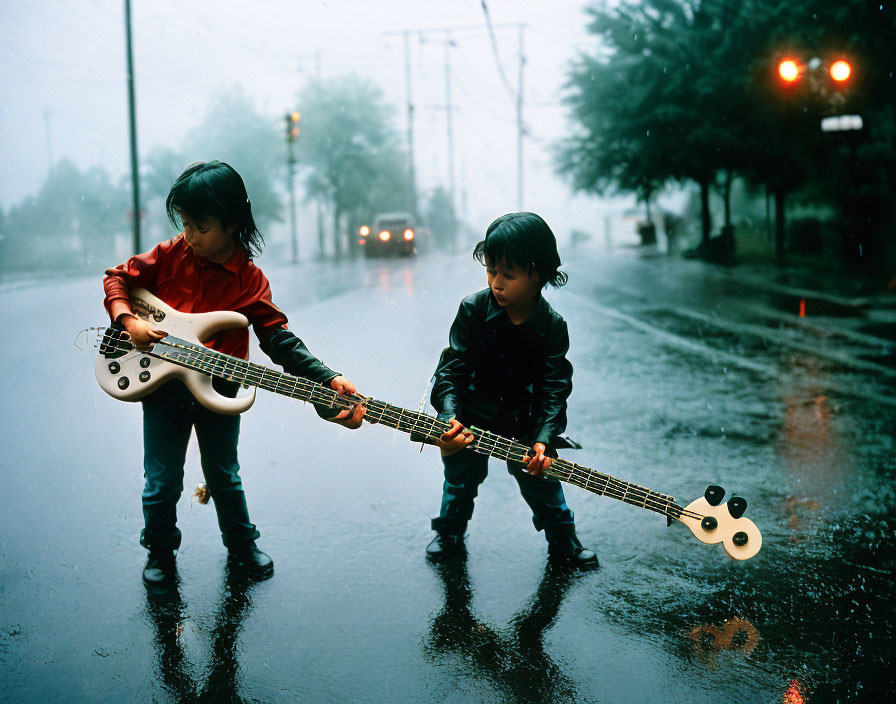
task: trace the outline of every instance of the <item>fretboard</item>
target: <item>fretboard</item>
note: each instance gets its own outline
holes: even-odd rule
[[[339,410],[350,409],[361,402],[366,408],[365,419],[418,437],[422,440],[435,441],[450,428],[450,424],[426,413],[406,409],[369,397],[343,395],[308,379],[272,370],[264,366],[224,354],[195,343],[168,336],[154,346],[152,354],[175,364],[230,381],[253,386],[296,399]],[[595,494],[618,500],[678,520],[683,510],[672,497],[556,457],[545,473]],[[476,438],[464,451],[472,451],[507,461],[523,463],[529,448],[521,443],[479,428],[471,428]]]

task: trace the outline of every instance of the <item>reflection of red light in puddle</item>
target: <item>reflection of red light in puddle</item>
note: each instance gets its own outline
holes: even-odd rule
[[[799,305],[799,317],[805,317],[805,299],[801,299]]]
[[[784,692],[782,700],[783,704],[806,704],[807,700],[804,696],[804,691],[799,681],[794,679],[790,682],[788,687]]]

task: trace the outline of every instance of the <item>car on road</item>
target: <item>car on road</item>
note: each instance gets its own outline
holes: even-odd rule
[[[364,251],[366,256],[379,256],[396,254],[406,256],[414,255],[417,250],[417,230],[412,216],[405,212],[382,213],[375,217],[372,226],[365,225],[360,228],[358,243]]]

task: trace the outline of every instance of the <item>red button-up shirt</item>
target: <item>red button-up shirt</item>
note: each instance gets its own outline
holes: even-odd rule
[[[218,264],[197,257],[182,235],[159,244],[149,252],[132,257],[122,265],[106,270],[103,283],[106,295],[104,304],[113,321],[124,313],[132,313],[128,290],[143,287],[170,306],[183,313],[199,313],[224,310],[239,312],[248,318],[258,337],[262,341],[278,330],[287,326],[287,317],[273,304],[268,280],[242,247],[237,246],[226,262]],[[244,359],[248,357],[248,331],[243,327],[220,332],[205,344],[221,352]]]

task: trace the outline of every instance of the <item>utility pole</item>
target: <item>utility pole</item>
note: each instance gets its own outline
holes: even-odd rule
[[[523,181],[524,177],[523,154],[524,125],[523,118],[523,86],[524,68],[526,60],[524,50],[524,37],[525,25],[519,24],[519,69],[518,88],[516,97],[517,117],[517,128],[518,132],[517,139],[517,172],[518,210],[523,211]]]
[[[292,253],[292,262],[297,264],[299,257],[294,180],[294,169],[295,163],[294,144],[298,137],[300,131],[298,125],[300,118],[300,112],[294,111],[285,115],[287,144],[287,176],[290,205],[290,222]]]
[[[522,209],[522,196],[524,179],[523,146],[525,131],[523,120],[523,73],[526,60],[523,46],[525,25],[520,23],[493,24],[487,16],[487,30],[492,42],[496,63],[501,79],[515,103],[517,115],[517,182],[518,200]],[[407,85],[408,133],[409,154],[411,159],[410,169],[414,182],[416,172],[414,167],[412,122],[413,106],[411,99],[410,70],[408,40],[410,33],[418,34],[421,42],[431,41],[436,42],[441,40],[428,37],[444,34],[445,56],[444,54],[446,130],[448,158],[448,185],[452,202],[456,212],[456,190],[453,119],[450,49],[457,46],[456,38],[459,34],[465,39],[483,37],[483,25],[467,25],[448,27],[432,27],[413,30],[397,30],[385,32],[385,34],[403,34],[405,42],[406,81]],[[519,33],[519,67],[518,90],[513,90],[498,60],[497,46],[493,30],[517,28]]]
[[[321,195],[315,198],[316,204],[317,227],[318,237],[318,258],[323,261],[326,255],[325,238],[323,219],[323,205]],[[316,78],[319,84],[322,82],[322,62],[321,49],[315,50],[315,58]]]
[[[449,179],[449,190],[452,205],[456,211],[456,189],[454,159],[453,124],[452,115],[451,84],[450,53],[450,48],[457,45],[451,37],[451,29],[445,29],[445,68],[446,120],[448,155]]]
[[[133,251],[138,254],[141,250],[141,237],[140,226],[141,216],[140,187],[138,162],[136,128],[134,75],[132,49],[131,22],[131,13],[130,0],[124,0],[126,45],[127,77],[129,109],[130,155],[132,180],[133,238]]]
[[[419,217],[416,184],[416,177],[414,147],[414,107],[412,99],[412,90],[410,56],[409,37],[409,30],[403,30],[405,67],[406,89],[407,124],[407,133],[410,200],[410,210],[414,217]]]

